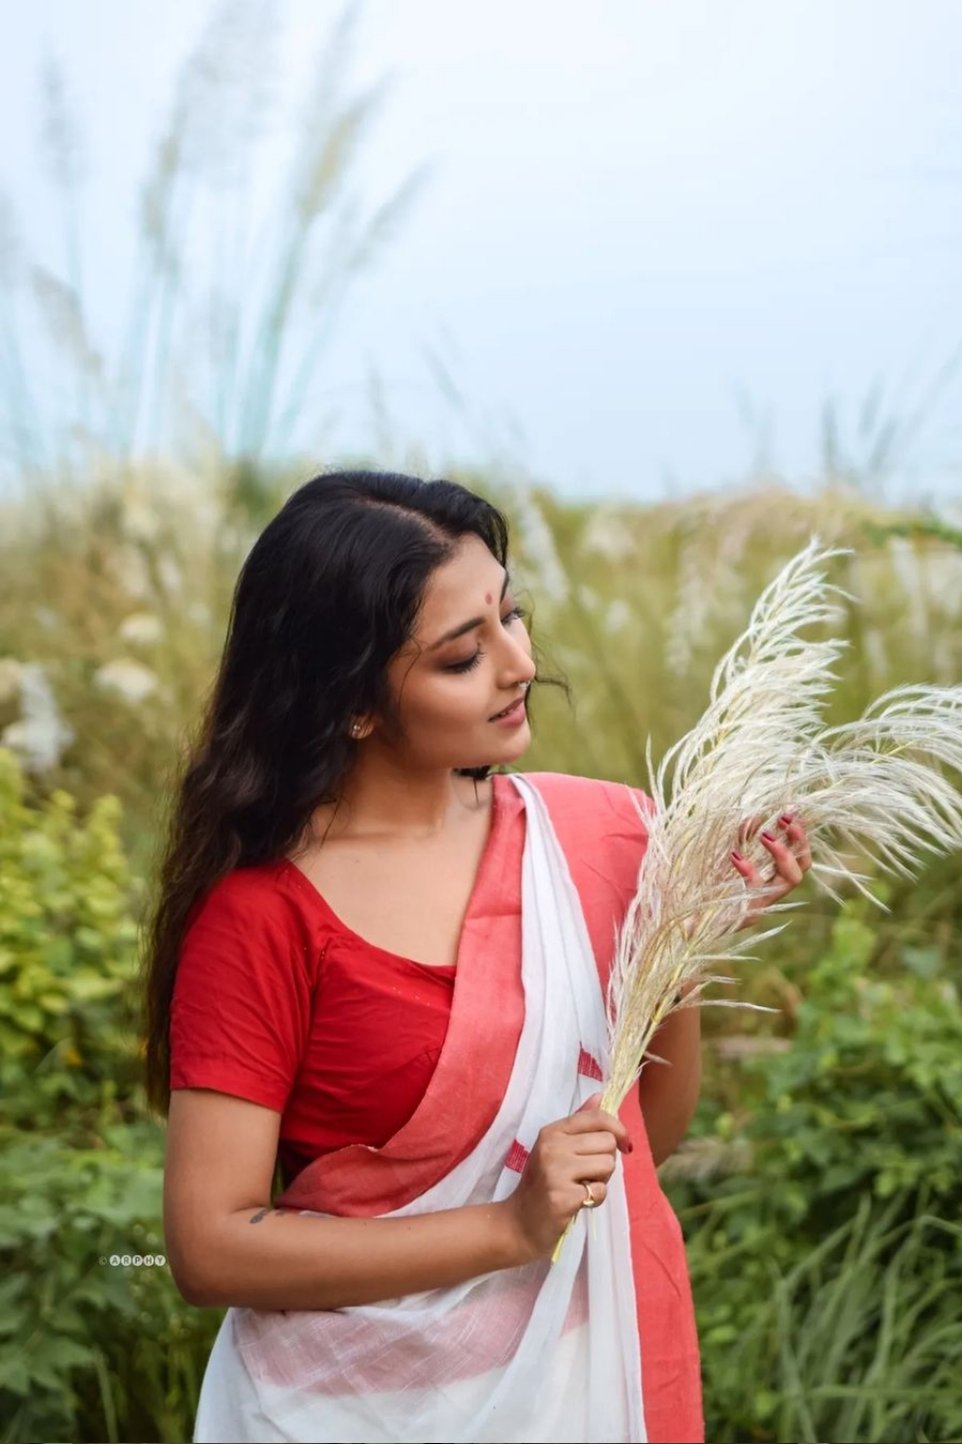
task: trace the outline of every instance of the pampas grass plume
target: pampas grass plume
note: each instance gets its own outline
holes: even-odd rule
[[[836,597],[849,595],[827,580],[825,564],[846,551],[822,549],[814,537],[762,592],[745,630],[714,670],[708,707],[697,725],[667,752],[656,770],[647,751],[653,810],[646,818],[648,841],[633,898],[617,936],[608,992],[610,1047],[603,1107],[615,1113],[646,1063],[653,1034],[674,1009],[705,1004],[750,1007],[758,1005],[702,996],[708,986],[733,982],[726,970],[762,940],[783,931],[784,921],[746,938],[738,936],[752,898],[768,896],[769,885],[750,890],[732,868],[730,853],[747,819],[769,831],[786,810],[801,818],[809,835],[814,882],[837,899],[836,885],[850,883],[883,907],[851,860],[861,855],[878,870],[911,878],[926,855],[962,847],[962,797],[943,770],[962,775],[962,686],[904,686],[883,695],[855,722],[826,729],[822,713],[847,644],[830,636],[815,641],[802,633],[831,626],[837,615]],[[784,901],[767,903],[765,917],[801,905]]]

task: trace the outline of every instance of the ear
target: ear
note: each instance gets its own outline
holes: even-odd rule
[[[351,721],[349,728],[349,735],[352,741],[357,742],[364,740],[373,730],[376,723],[369,717],[365,716],[359,717],[355,716]]]

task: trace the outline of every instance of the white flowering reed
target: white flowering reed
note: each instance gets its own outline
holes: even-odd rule
[[[155,693],[158,687],[158,676],[149,668],[134,660],[122,657],[109,662],[100,667],[92,678],[96,686],[121,696],[126,702],[135,705]]]
[[[704,1004],[753,1007],[757,1005],[702,996],[708,985],[734,981],[719,971],[786,926],[784,922],[752,934],[737,933],[752,898],[769,894],[770,884],[751,890],[735,872],[729,855],[746,820],[772,832],[780,814],[789,811],[805,824],[812,850],[812,877],[835,898],[833,883],[850,882],[875,901],[865,874],[853,870],[852,856],[863,856],[883,872],[914,876],[924,853],[940,854],[962,845],[962,797],[941,769],[962,773],[962,686],[902,686],[881,697],[854,723],[825,729],[823,712],[846,641],[804,639],[803,630],[833,623],[841,590],[827,582],[822,566],[842,551],[821,549],[814,538],[763,591],[747,628],[715,669],[707,711],[692,731],[667,752],[656,771],[647,752],[654,812],[646,818],[648,841],[634,896],[617,937],[608,995],[610,1053],[602,1107],[615,1113],[643,1068],[654,1032],[675,1008]],[[742,848],[759,867],[771,859],[753,840]],[[800,905],[785,900],[767,904],[766,915]]]
[[[63,752],[76,738],[75,731],[60,716],[56,698],[45,668],[41,663],[19,663],[17,675],[21,717],[6,726],[0,734],[0,744],[16,753],[26,771],[43,774],[58,766]]]

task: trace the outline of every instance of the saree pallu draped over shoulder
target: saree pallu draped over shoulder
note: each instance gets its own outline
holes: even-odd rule
[[[207,1364],[195,1426],[195,1444],[205,1441],[363,1441],[367,1444],[480,1444],[484,1441],[566,1441],[603,1444],[648,1440],[638,1309],[624,1172],[620,1153],[603,1208],[579,1213],[559,1259],[486,1274],[458,1285],[367,1305],[315,1311],[228,1309]],[[381,1148],[351,1145],[313,1160],[278,1199],[276,1205],[328,1217],[403,1217],[509,1197],[541,1127],[574,1111],[591,1095],[608,1060],[604,1000],[584,912],[543,797],[527,778],[508,774],[525,807],[525,838],[522,858],[521,971],[507,949],[474,947],[459,957],[449,1027],[435,1072],[412,1118]],[[689,1350],[671,1378],[671,1340],[666,1341],[670,1389],[679,1390],[677,1421],[684,1432],[652,1434],[652,1438],[700,1439],[700,1393]],[[519,1038],[512,998],[524,1014]],[[664,1428],[664,1388],[657,1413]],[[480,1138],[466,1153],[464,1138]]]

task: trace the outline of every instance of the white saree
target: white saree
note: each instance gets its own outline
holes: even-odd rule
[[[609,1444],[646,1441],[640,1351],[625,1190],[620,1155],[603,1208],[579,1213],[556,1264],[545,1261],[468,1280],[455,1287],[334,1310],[262,1311],[231,1307],[225,1315],[205,1372],[193,1436],[195,1444],[220,1441],[364,1441],[368,1444],[540,1441]],[[505,1198],[517,1187],[520,1167],[543,1125],[572,1113],[599,1085],[579,1068],[587,1054],[606,1070],[607,1037],[603,996],[582,907],[544,801],[530,780],[509,773],[525,804],[526,826],[522,868],[522,970],[524,1021],[502,1105],[475,1148],[402,1205],[378,1216],[419,1214]],[[326,1217],[348,1212],[324,1186],[325,1173],[349,1191],[352,1177],[327,1155],[306,1168],[288,1192],[321,1205],[300,1210]],[[358,1176],[382,1149],[354,1148]],[[469,1056],[448,1060],[467,1070],[477,1061]],[[456,989],[450,1031],[460,999],[472,993]],[[457,1134],[456,1110],[448,1125]]]

